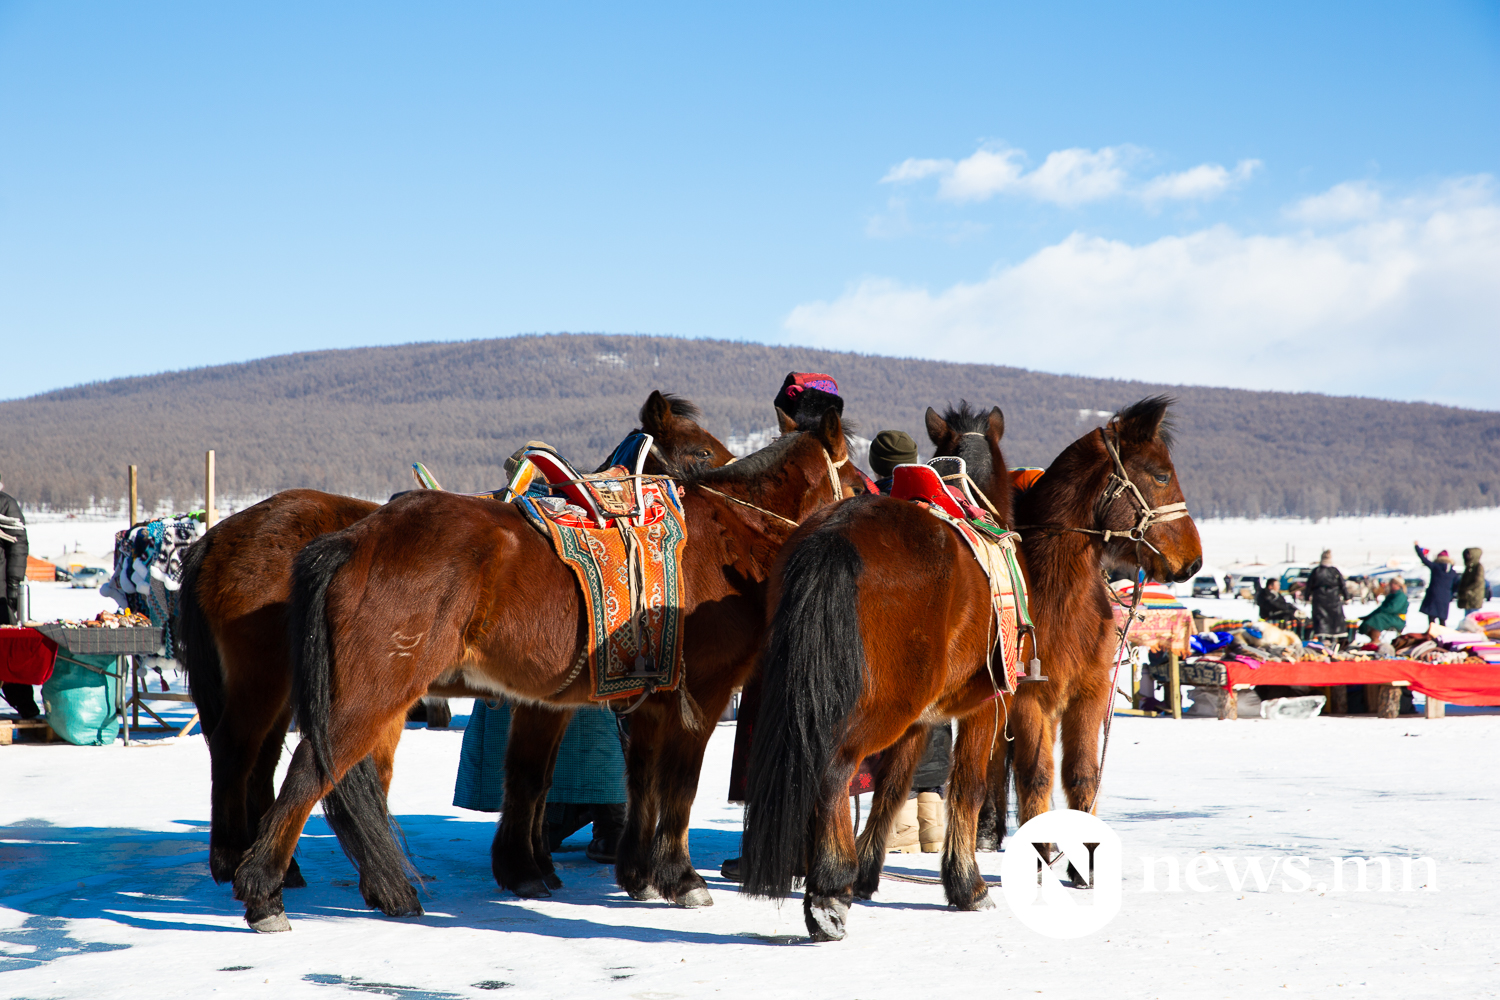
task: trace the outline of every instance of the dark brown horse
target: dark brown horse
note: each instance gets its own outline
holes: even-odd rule
[[[185,666],[210,751],[212,774],[209,869],[216,882],[230,881],[275,795],[273,778],[291,715],[291,655],[285,627],[294,559],[313,538],[348,527],[377,510],[378,503],[299,488],[282,492],[219,522],[191,549],[185,563],[181,596],[178,657]],[[640,410],[641,429],[656,439],[645,470],[674,475],[727,463],[733,458],[720,442],[698,424],[698,409],[684,399],[654,391]],[[380,786],[388,788],[394,753],[404,722],[394,718],[371,751]],[[288,888],[305,885],[293,858],[285,874]],[[474,693],[451,688],[436,693],[454,696]]]
[[[235,877],[235,895],[246,903],[246,921],[259,931],[288,929],[281,901],[282,876],[312,806],[351,775],[358,785],[337,808],[350,810],[335,829],[347,849],[389,838],[384,802],[364,761],[387,728],[429,685],[455,682],[522,701],[576,706],[587,701],[590,678],[571,669],[588,646],[582,601],[573,573],[513,505],[428,490],[399,497],[350,527],[311,542],[296,561],[291,606],[295,699],[302,735],[281,790]],[[848,460],[839,416],[830,410],[814,431],[795,431],[738,464],[688,477],[683,503],[687,525],[684,570],[686,680],[678,692],[653,694],[633,716],[627,761],[629,814],[618,850],[617,878],[637,899],[658,896],[689,906],[712,902],[687,855],[687,821],[701,760],[714,721],[753,664],[766,619],[765,580],[793,523],[846,494],[837,466]],[[367,851],[359,880],[367,903],[392,915],[420,914],[421,907],[397,856]]]
[[[778,563],[776,610],[765,660],[764,693],[756,733],[743,844],[747,892],[783,898],[805,864],[804,915],[814,939],[842,939],[853,896],[869,897],[877,888],[890,823],[906,792],[931,723],[962,718],[954,748],[942,869],[945,895],[960,910],[992,907],[974,858],[977,815],[985,796],[988,763],[1001,734],[1002,704],[991,670],[994,640],[988,582],[973,555],[948,526],[904,500],[862,498],[820,514],[797,532]],[[928,424],[941,453],[959,453],[1003,522],[1011,518],[1012,490],[999,445],[1004,423],[996,409],[980,425],[962,410]],[[1123,411],[1110,426],[1127,476],[1157,505],[1182,501],[1164,444],[1157,435],[1166,402],[1147,401]],[[1071,462],[1048,472],[1068,481],[1083,531],[1123,530],[1138,523],[1130,493],[1108,489],[1116,467],[1102,443],[1093,463]],[[1151,571],[1169,579],[1186,578],[1202,561],[1197,535],[1189,520],[1178,519],[1147,529],[1155,557]],[[877,775],[871,818],[856,846],[846,799],[847,783],[863,757],[886,748]],[[1049,585],[1038,578],[1039,568],[1025,563],[1044,667],[1053,669],[1035,595]],[[1049,586],[1064,588],[1080,584],[1079,566],[1059,566]],[[1100,708],[1090,722],[1096,730],[1103,715]]]
[[[1192,577],[1201,565],[1201,544],[1193,520],[1170,509],[1162,516],[1145,516],[1145,512],[1183,503],[1183,492],[1170,455],[1169,398],[1158,395],[1125,408],[1107,427],[1086,434],[1063,451],[1031,488],[1015,495],[1015,516],[1023,531],[1022,553],[1029,580],[1039,648],[1048,682],[1021,685],[1015,697],[1005,699],[1011,740],[991,762],[989,777],[997,848],[1003,839],[1007,810],[1007,770],[1015,775],[1018,826],[1050,808],[1054,777],[1054,748],[1060,736],[1063,752],[1061,782],[1069,809],[1093,811],[1100,782],[1100,724],[1111,710],[1118,639],[1103,569],[1120,566],[1144,569],[1148,578],[1170,582]],[[1139,493],[1119,484],[1113,449]]]

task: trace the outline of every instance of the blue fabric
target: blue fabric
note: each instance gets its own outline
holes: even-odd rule
[[[626,802],[624,762],[615,721],[610,711],[585,706],[576,713],[563,737],[547,799],[548,803],[609,804]],[[502,700],[491,705],[476,698],[465,732],[452,804],[461,808],[491,812],[499,811],[503,807],[505,778],[504,763],[509,736],[511,715],[509,705]]]

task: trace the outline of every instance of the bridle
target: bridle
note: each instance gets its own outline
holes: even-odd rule
[[[1046,524],[1025,526],[1016,530],[1035,530],[1070,531],[1101,536],[1105,545],[1115,538],[1125,539],[1145,546],[1161,557],[1161,552],[1146,536],[1146,532],[1155,525],[1190,516],[1185,501],[1152,507],[1133,480],[1127,474],[1120,456],[1117,443],[1111,439],[1102,426],[1098,432],[1114,467],[1096,505],[1095,523],[1102,523],[1106,514],[1122,495],[1128,495],[1138,507],[1136,523],[1125,531],[1105,528],[1088,528]]]

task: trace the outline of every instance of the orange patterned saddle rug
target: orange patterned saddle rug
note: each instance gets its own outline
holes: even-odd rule
[[[534,486],[513,501],[529,521],[547,536],[558,556],[572,569],[578,580],[587,618],[587,662],[591,671],[590,699],[602,701],[677,689],[683,678],[683,554],[687,532],[677,485],[669,478],[631,474],[623,466],[600,473],[570,478],[565,495],[544,495]],[[581,657],[564,686],[571,684],[585,664]]]

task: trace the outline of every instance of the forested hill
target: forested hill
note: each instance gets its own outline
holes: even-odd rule
[[[142,499],[150,508],[159,500],[183,508],[201,500],[203,451],[216,448],[219,494],[245,498],[300,485],[379,498],[410,485],[409,463],[421,459],[448,489],[472,491],[501,484],[503,460],[525,440],[541,437],[591,468],[632,425],[641,402],[654,387],[685,395],[703,407],[709,429],[724,438],[772,426],[771,398],[790,369],[835,375],[847,400],[846,414],[868,436],[885,427],[904,428],[924,443],[922,412],[962,399],[1006,412],[1006,457],[1015,465],[1044,465],[1106,412],[1151,393],[1176,395],[1177,463],[1192,509],[1200,515],[1331,515],[1343,513],[1427,513],[1500,504],[1500,413],[1367,399],[1162,385],[1042,374],[1014,368],[909,360],[744,343],[637,336],[566,334],[302,353],[244,363],[90,384],[0,403],[0,472],[8,489],[29,507],[73,508],[123,497],[125,465],[140,465]]]

